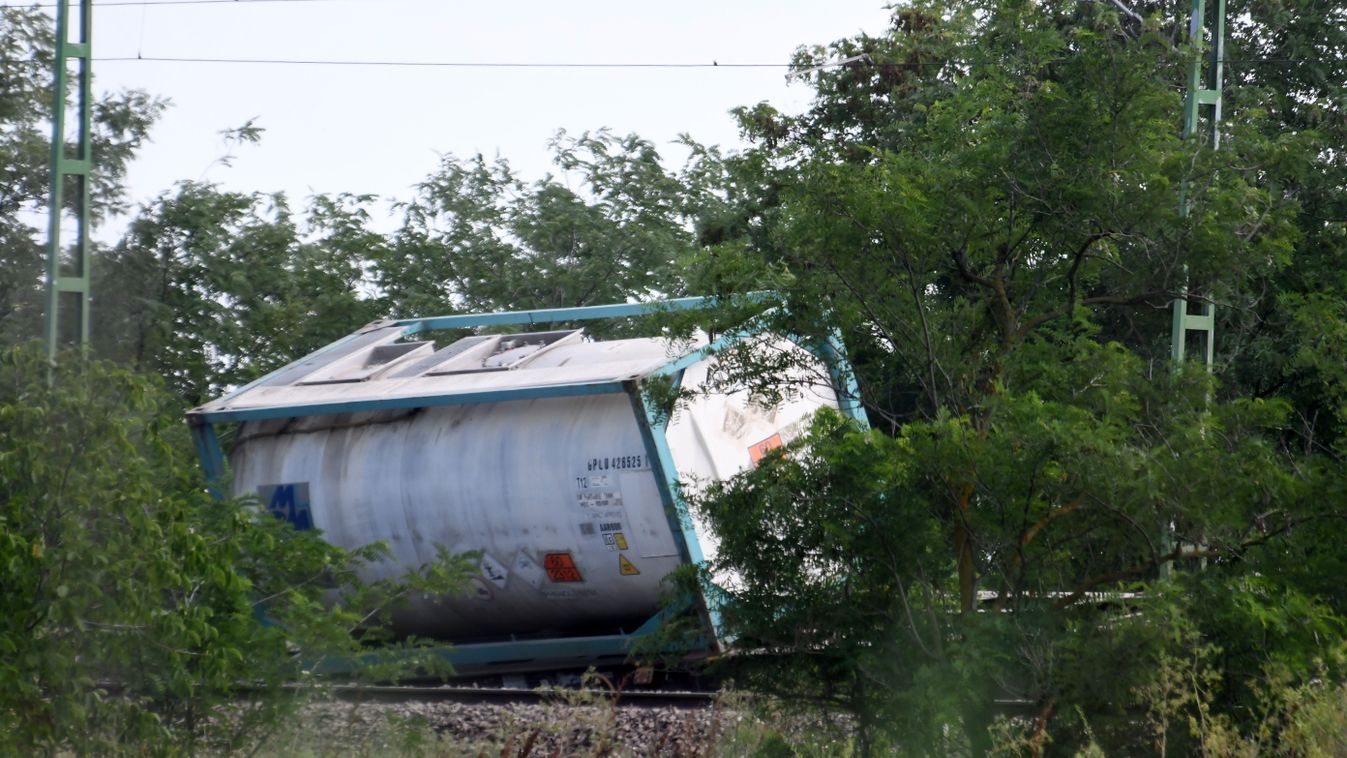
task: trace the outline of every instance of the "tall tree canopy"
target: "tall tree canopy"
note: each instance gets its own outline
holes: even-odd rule
[[[1345,556],[1330,535],[1347,515],[1341,383],[1344,218],[1343,7],[1338,3],[1230,3],[1227,96],[1220,147],[1180,138],[1182,87],[1193,50],[1173,4],[1020,1],[900,4],[889,32],[801,50],[795,63],[817,92],[812,108],[792,117],[761,103],[737,114],[755,147],[712,167],[726,176],[719,212],[702,220],[701,238],[714,241],[692,272],[694,290],[779,289],[785,304],[774,317],[782,329],[817,338],[838,331],[848,346],[876,432],[865,435],[827,421],[803,447],[701,497],[699,505],[723,535],[718,567],[739,574],[724,616],[749,647],[808,649],[808,664],[782,672],[772,657],[743,656],[740,674],[778,688],[828,694],[856,711],[865,747],[886,740],[910,750],[988,749],[996,702],[1018,702],[1029,715],[1011,723],[1031,750],[1080,748],[1091,738],[1126,753],[1166,744],[1193,751],[1231,733],[1256,741],[1256,679],[1275,671],[1307,683],[1339,652],[1347,597],[1330,579]],[[1214,373],[1169,363],[1170,304],[1186,287],[1218,307]],[[734,379],[765,382],[772,356],[744,356]]]
[[[394,245],[376,259],[375,280],[401,308],[419,312],[441,311],[449,305],[468,311],[577,306],[682,294],[681,278],[674,264],[695,247],[687,221],[699,196],[695,179],[665,170],[654,145],[633,135],[621,137],[604,130],[572,138],[561,132],[553,142],[554,161],[562,174],[526,184],[502,158],[489,163],[481,154],[467,161],[449,157],[419,187],[414,200],[403,205],[404,223],[394,236]]]
[[[304,215],[296,217],[284,196],[227,192],[213,186],[188,182],[143,207],[118,245],[98,258],[94,283],[99,311],[92,339],[101,354],[164,376],[187,403],[196,404],[290,362],[384,314],[384,303],[366,292],[365,266],[386,242],[382,236],[367,229],[369,197],[314,197]]]
[[[44,270],[42,247],[46,232],[33,226],[46,211],[50,184],[50,111],[52,100],[51,76],[54,60],[54,34],[49,16],[37,8],[0,7],[0,344],[33,338],[39,334],[43,305],[41,283]],[[101,94],[93,104],[92,150],[95,157],[91,189],[91,215],[95,224],[127,206],[122,184],[128,164],[146,140],[149,130],[168,102],[136,89]]]
[[[402,222],[390,233],[375,231],[376,197],[315,195],[299,213],[283,194],[229,192],[209,183],[185,182],[143,205],[118,244],[95,259],[95,345],[99,353],[166,376],[184,398],[194,404],[286,364],[376,318],[445,313],[574,306],[684,294],[680,262],[697,250],[691,221],[711,196],[707,177],[665,170],[653,145],[634,136],[621,137],[602,131],[573,138],[560,133],[552,145],[560,174],[529,183],[517,177],[506,160],[448,158],[420,184],[413,200],[398,204]]]

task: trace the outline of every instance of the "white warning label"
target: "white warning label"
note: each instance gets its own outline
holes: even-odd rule
[[[546,578],[545,570],[524,550],[519,550],[515,556],[513,564],[513,572],[534,589],[539,589],[543,584]]]
[[[508,581],[509,572],[506,567],[489,554],[484,552],[479,565],[482,576],[500,589],[505,589]]]

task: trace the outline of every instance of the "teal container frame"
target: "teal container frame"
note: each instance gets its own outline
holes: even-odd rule
[[[263,408],[192,410],[188,415],[194,442],[212,496],[225,498],[227,468],[216,425],[270,419],[317,415],[619,393],[628,395],[682,562],[688,565],[705,565],[705,556],[694,530],[689,506],[680,493],[679,479],[666,436],[669,417],[649,402],[638,379],[489,390],[451,395],[428,395],[287,405]],[[536,663],[562,668],[583,665],[606,658],[625,659],[636,643],[656,631],[672,614],[666,608],[633,630],[608,635],[511,640],[433,648],[429,653],[450,663],[461,674],[517,671]],[[441,316],[376,322],[372,328],[402,327],[401,338],[438,330],[605,320],[715,307],[721,301],[705,297],[687,297],[653,302]],[[816,341],[786,335],[826,365],[842,412],[865,429],[869,424],[839,335]],[[707,345],[673,359],[645,376],[667,377],[677,390],[686,368],[765,330],[754,321],[744,328],[723,335]],[[222,406],[275,376],[330,353],[371,330],[366,328],[328,345],[221,398],[211,405]],[[704,598],[706,619],[710,627],[699,652],[714,653],[723,637],[720,611],[715,598]],[[363,664],[360,660],[326,661],[319,668],[329,674],[348,673]],[[769,296],[759,294],[748,296],[755,302],[770,300]]]

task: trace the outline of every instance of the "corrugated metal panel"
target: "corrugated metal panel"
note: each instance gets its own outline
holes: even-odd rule
[[[559,336],[539,349],[491,366],[491,355],[510,356],[499,348],[512,339],[527,338],[540,333],[466,338],[432,354],[431,342],[397,343],[398,332],[382,330],[379,334],[363,335],[347,347],[303,364],[282,370],[287,382],[273,375],[248,388],[193,410],[198,414],[266,408],[303,407],[317,404],[480,393],[501,390],[624,381],[644,376],[664,364],[684,345],[671,340],[652,338],[582,343],[579,330],[544,334]]]

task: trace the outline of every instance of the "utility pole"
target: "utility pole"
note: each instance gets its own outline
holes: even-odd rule
[[[56,12],[48,238],[47,248],[45,338],[49,360],[53,361],[62,342],[89,343],[90,258],[91,128],[92,123],[91,64],[92,0],[78,0],[78,17],[72,26],[71,11],[72,0],[57,0]],[[72,140],[67,144],[66,92],[72,61],[75,65],[75,127]],[[67,218],[71,221],[69,253],[63,251],[62,234]],[[62,318],[74,318],[77,323],[77,330],[62,327]],[[67,196],[70,200],[67,215]]]
[[[1196,139],[1198,149],[1207,143],[1214,149],[1219,148],[1222,102],[1225,17],[1225,0],[1215,0],[1210,10],[1205,0],[1192,0],[1189,28],[1189,40],[1194,52],[1189,67],[1184,106],[1182,135],[1186,144]],[[1203,364],[1209,372],[1214,362],[1215,330],[1214,305],[1209,298],[1196,304],[1196,311],[1192,310],[1186,266],[1179,295],[1172,302],[1171,364],[1174,371],[1179,372],[1186,362],[1189,332],[1201,334]],[[1187,181],[1180,188],[1180,217],[1187,219],[1192,212]],[[1173,551],[1173,524],[1166,524],[1162,530],[1161,549],[1163,554]],[[1160,564],[1160,578],[1169,578],[1171,571],[1171,563]]]

